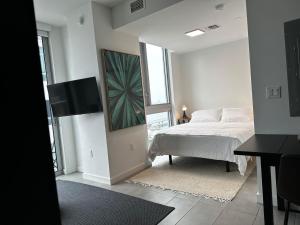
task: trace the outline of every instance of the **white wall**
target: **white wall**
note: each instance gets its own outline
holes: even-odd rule
[[[287,74],[284,37],[284,28],[283,23],[300,17],[300,0],[263,0],[247,0],[247,15],[248,19],[250,51],[251,69],[255,123],[255,131],[259,134],[300,134],[300,117],[289,117],[288,87],[287,84]],[[265,87],[268,85],[282,85],[282,99],[267,100],[265,97]],[[259,193],[258,198],[261,202],[260,165],[258,162],[258,169]],[[274,170],[273,172],[273,190],[277,190],[274,180]],[[273,191],[273,198],[276,199],[276,191]]]
[[[98,66],[96,44],[94,32],[94,26],[92,12],[92,6],[90,2],[67,14],[67,24],[65,32],[65,42],[67,50],[67,62],[69,75],[69,79],[71,80],[95,76],[100,88],[100,79]],[[107,142],[106,139],[106,134],[104,113],[95,113],[91,114],[73,116],[75,139],[77,155],[78,170],[84,173],[84,176],[101,181],[109,184],[110,179]],[[80,26],[78,22],[80,16],[84,16],[84,24]]]
[[[284,28],[283,23],[300,17],[300,0],[266,0],[262,1],[258,0],[247,0],[247,6],[249,33],[251,62],[254,108],[256,133],[300,134],[300,117],[289,117],[289,107],[288,94],[286,61],[284,37]],[[282,85],[282,99],[269,100],[265,98],[265,87],[268,85]]]
[[[139,55],[139,43],[138,38],[112,30],[111,9],[97,3],[92,4],[94,20],[96,45],[102,90],[105,113],[106,131],[108,146],[108,151],[111,181],[114,183],[146,167],[145,160],[146,160],[147,144],[147,129],[146,125],[142,125],[133,127],[111,132],[110,133],[109,128],[104,88],[102,63],[101,54],[101,49],[108,49],[128,53]]]
[[[182,95],[181,104],[185,104],[188,108],[188,114],[198,109],[203,109],[225,107],[237,107],[252,106],[252,104],[250,70],[249,57],[248,42],[247,38],[237,41],[189,53],[180,55],[179,58],[181,78],[181,89],[177,95]]]
[[[146,162],[147,140],[147,130],[146,125],[143,125],[112,132],[109,131],[104,82],[102,68],[101,49],[108,49],[135,54],[139,54],[139,45],[138,38],[124,34],[119,32],[113,31],[111,20],[111,9],[97,3],[92,2],[83,5],[79,8],[71,12],[67,16],[67,23],[64,29],[64,40],[67,58],[66,63],[70,80],[78,79],[93,76],[97,77],[98,86],[101,92],[104,110],[104,113],[99,113],[76,116],[72,117],[75,136],[75,143],[77,155],[77,162],[78,170],[83,172],[84,177],[106,183],[114,183],[141,170],[147,166]],[[79,21],[80,16],[84,18],[84,24],[80,26]]]

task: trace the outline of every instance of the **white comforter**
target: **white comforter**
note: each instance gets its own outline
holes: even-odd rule
[[[156,155],[164,155],[168,154],[180,156],[187,156],[205,158],[233,162],[237,164],[240,172],[243,176],[247,167],[247,157],[234,155],[233,152],[237,147],[251,137],[254,133],[254,127],[253,122],[233,123],[211,122],[209,123],[188,123],[171,127],[167,129],[162,130],[157,134],[155,136],[149,150],[150,157],[153,161]]]

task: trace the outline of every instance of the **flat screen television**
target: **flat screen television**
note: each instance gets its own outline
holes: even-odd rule
[[[102,105],[95,77],[87,78],[49,85],[47,86],[49,95],[49,99],[53,114],[54,117],[59,117],[99,112],[103,111]]]

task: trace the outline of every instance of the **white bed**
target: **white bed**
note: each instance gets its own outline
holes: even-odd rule
[[[219,122],[212,122],[188,123],[171,127],[167,129],[163,130],[156,134],[150,146],[149,152],[151,160],[154,160],[157,155],[171,155],[178,156],[195,157],[226,161],[236,163],[242,176],[246,172],[248,158],[244,156],[238,156],[233,154],[233,151],[240,145],[248,139],[254,134],[254,126],[252,121],[248,122]]]

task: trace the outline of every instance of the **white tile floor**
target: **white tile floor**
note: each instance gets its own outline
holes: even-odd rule
[[[110,186],[87,180],[82,178],[80,173],[57,177],[60,179],[64,179],[96,186],[108,189],[158,203],[175,207],[175,210],[164,219],[159,225],[211,225],[263,225],[263,209],[260,205],[256,203],[256,173],[255,171],[248,179],[234,200],[228,203],[222,203],[209,199],[207,199],[190,195],[185,195],[153,188],[147,188],[140,185],[127,183],[123,182],[115,185]],[[275,225],[283,225],[284,213],[274,208]],[[300,225],[300,214],[291,213],[289,223],[289,225]]]

